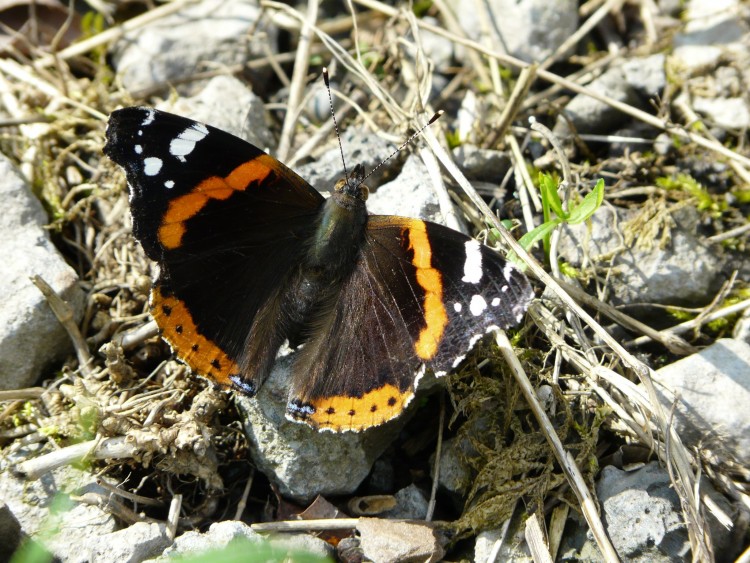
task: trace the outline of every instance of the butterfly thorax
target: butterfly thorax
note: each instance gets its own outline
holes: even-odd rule
[[[367,195],[367,188],[363,186],[353,188],[342,179],[337,183],[331,196],[322,206],[314,235],[311,239],[303,268],[304,276],[309,279],[335,283],[344,279],[354,268],[365,233],[367,222],[367,213],[365,202]]]

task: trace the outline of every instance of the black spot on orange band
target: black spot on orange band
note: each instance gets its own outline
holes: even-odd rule
[[[190,192],[174,199],[170,202],[166,212],[161,221],[158,231],[159,242],[167,249],[174,249],[179,247],[187,228],[186,221],[198,214],[211,199],[226,200],[236,191],[243,191],[254,182],[259,183],[266,179],[276,165],[276,161],[268,155],[263,154],[238,166],[225,177],[214,176],[206,179],[199,184]]]
[[[151,299],[152,313],[162,332],[162,337],[171,345],[179,359],[183,361],[195,372],[200,375],[211,379],[224,386],[232,386],[231,377],[239,375],[239,366],[214,342],[201,334],[185,304],[175,297],[163,294],[159,286],[153,288]]]
[[[331,430],[336,432],[347,431],[359,431],[385,423],[401,414],[414,395],[412,390],[401,391],[395,386],[387,384],[382,387],[373,390],[360,397],[335,396],[315,399],[289,409],[290,415],[320,430]]]

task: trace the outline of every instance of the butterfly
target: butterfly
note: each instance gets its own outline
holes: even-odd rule
[[[367,214],[363,166],[337,182],[327,199],[283,163],[236,136],[186,118],[145,107],[127,107],[110,114],[104,152],[125,171],[129,187],[134,236],[159,267],[149,305],[163,337],[194,372],[251,397],[255,395],[267,377],[282,344],[300,348],[294,357],[286,417],[323,431],[360,431],[396,418],[412,400],[419,381],[428,368],[439,377],[452,371],[485,333],[519,324],[534,293],[527,279],[515,266],[478,241],[438,224],[413,218]]]

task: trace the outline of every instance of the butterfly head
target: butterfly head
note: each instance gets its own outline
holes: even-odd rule
[[[357,164],[352,173],[341,179],[334,185],[334,193],[353,198],[362,202],[366,201],[369,194],[369,189],[363,183],[365,177],[363,164]]]

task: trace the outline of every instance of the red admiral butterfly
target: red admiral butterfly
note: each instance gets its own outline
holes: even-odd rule
[[[304,344],[294,360],[287,416],[319,429],[359,431],[397,417],[409,402],[426,367],[440,377],[456,367],[481,336],[495,328],[517,326],[534,294],[526,277],[497,253],[460,233],[434,223],[404,217],[367,215],[363,166],[357,166],[351,176],[338,182],[328,200],[282,163],[252,145],[228,133],[188,119],[149,108],[131,107],[113,112],[109,120],[105,153],[125,170],[129,186],[134,235],[161,269],[151,294],[152,314],[179,358],[199,374],[252,397],[267,377],[280,347],[287,341],[294,347]]]

